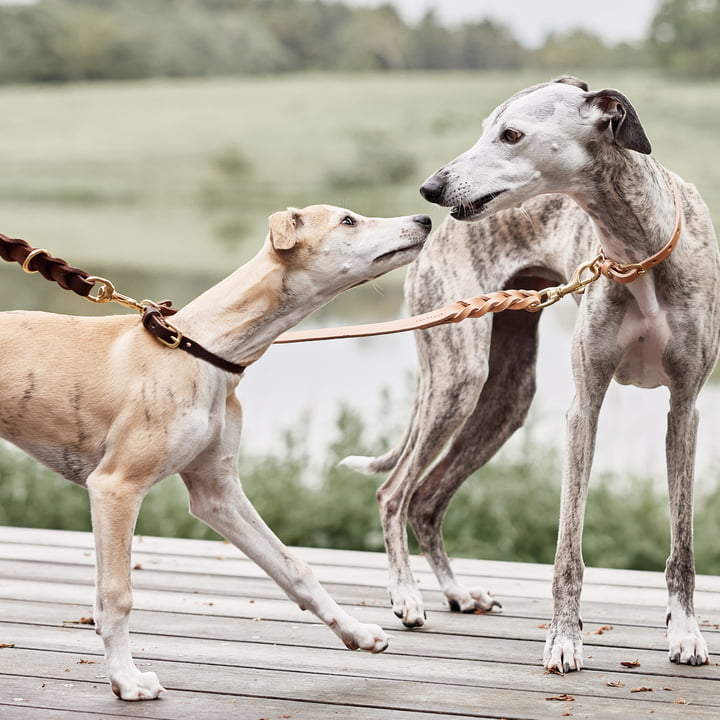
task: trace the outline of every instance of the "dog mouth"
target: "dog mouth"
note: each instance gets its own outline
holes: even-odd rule
[[[389,259],[393,257],[398,254],[409,251],[418,249],[422,243],[419,242],[415,242],[387,252],[386,252],[374,258],[373,263],[380,263]]]
[[[482,213],[486,205],[503,193],[508,189],[504,189],[490,193],[470,202],[465,202],[451,208],[450,213],[451,217],[457,220],[468,220]]]

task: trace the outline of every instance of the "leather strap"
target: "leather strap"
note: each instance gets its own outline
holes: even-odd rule
[[[184,336],[181,331],[169,323],[164,317],[165,313],[163,308],[154,306],[146,306],[142,314],[142,323],[149,333],[170,349],[178,348],[187,352],[197,358],[207,362],[227,372],[241,374],[245,370],[246,366],[231,362],[211,352],[195,341]]]
[[[70,266],[64,259],[52,257],[46,250],[32,248],[26,241],[15,238],[10,238],[0,233],[0,256],[3,260],[20,264],[26,272],[33,273],[38,272],[48,280],[55,282],[64,289],[71,290],[84,297],[88,296],[94,286],[94,282],[86,280],[90,275],[83,270]]]
[[[661,250],[639,263],[624,265],[608,258],[601,247],[599,253],[599,267],[602,275],[623,284],[630,283],[645,274],[663,261],[672,253],[676,246],[682,230],[681,204],[677,182],[672,174],[668,173],[669,182],[672,191],[675,209],[675,222],[673,231],[669,241]]]
[[[466,301],[461,300],[428,313],[386,322],[306,331],[295,331],[282,334],[273,343],[278,344],[344,338],[365,337],[383,334],[390,334],[412,330],[423,329],[443,324],[457,323],[469,317],[478,318],[488,313],[501,312],[505,310],[524,310],[533,312],[541,309],[540,305],[543,299],[541,292],[533,290],[506,290],[483,295]]]

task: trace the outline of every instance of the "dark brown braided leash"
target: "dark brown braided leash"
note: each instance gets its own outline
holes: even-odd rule
[[[147,300],[139,302],[116,292],[114,286],[106,279],[90,275],[84,271],[69,265],[65,260],[51,256],[47,250],[33,248],[24,240],[8,237],[0,233],[0,256],[3,260],[19,263],[28,274],[38,273],[47,279],[56,283],[63,289],[70,290],[92,302],[98,303],[115,302],[141,312],[143,326],[160,342],[170,349],[178,348],[227,372],[238,374],[242,373],[246,366],[234,363],[214,354],[195,341],[187,337],[177,328],[167,321],[166,317],[177,313],[168,300],[158,303]],[[92,291],[98,286],[97,294],[93,295]]]

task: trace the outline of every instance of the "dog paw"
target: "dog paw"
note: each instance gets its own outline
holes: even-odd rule
[[[450,609],[453,611],[465,613],[484,612],[489,612],[496,608],[501,609],[503,605],[488,592],[481,588],[467,589],[459,585],[455,585],[444,590]]]
[[[121,699],[127,701],[135,701],[156,699],[165,689],[160,684],[156,673],[152,672],[148,672],[142,673],[134,668],[130,671],[119,673],[112,677],[111,682],[111,686],[114,693]]]
[[[557,624],[553,621],[548,631],[545,646],[543,663],[547,671],[564,674],[574,670],[581,670],[583,663],[583,657],[582,640],[580,632],[580,623],[569,625],[563,625]],[[576,629],[572,629],[574,625]]]
[[[427,618],[425,613],[422,595],[415,588],[407,590],[403,589],[393,590],[390,594],[393,612],[402,622],[404,626],[409,628],[422,627],[425,623]]]
[[[355,650],[360,649],[374,654],[383,652],[388,646],[389,638],[382,628],[374,624],[364,624],[353,620],[353,627],[341,630],[339,634],[342,640],[348,649]]]
[[[669,660],[674,663],[681,664],[687,664],[695,666],[706,664],[710,661],[707,646],[694,617],[688,617],[675,613],[676,617],[680,615],[679,621],[669,616],[668,623]]]

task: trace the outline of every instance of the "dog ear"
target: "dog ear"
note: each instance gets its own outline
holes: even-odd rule
[[[616,90],[608,89],[586,94],[586,106],[590,109],[598,110],[601,114],[601,118],[598,124],[599,130],[604,131],[610,128],[615,142],[618,146],[645,154],[650,154],[652,149],[635,109],[626,97]]]
[[[270,242],[275,250],[287,250],[291,249],[296,245],[297,239],[297,219],[300,212],[292,208],[288,208],[288,210],[274,213],[269,217],[270,235]]]
[[[559,77],[552,82],[559,83],[571,85],[576,87],[582,90],[587,92],[589,88],[588,87],[587,83],[573,76],[566,75]]]

